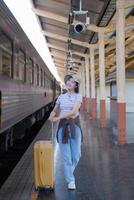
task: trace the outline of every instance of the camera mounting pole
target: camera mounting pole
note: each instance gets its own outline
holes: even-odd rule
[[[79,3],[79,10],[75,11],[77,10],[73,11],[73,16],[74,16],[72,25],[74,25],[74,29],[75,33],[79,34],[84,31],[86,30],[87,26],[90,22],[90,18],[87,16],[88,12],[89,11],[86,11],[82,10],[82,0],[80,0]],[[83,17],[84,15],[85,21],[86,22],[78,21],[77,21],[76,17],[78,16],[82,16]]]
[[[82,11],[82,0],[80,0],[80,5],[79,10]]]

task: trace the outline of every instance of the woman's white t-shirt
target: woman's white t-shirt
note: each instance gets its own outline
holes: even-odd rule
[[[79,93],[70,93],[66,92],[68,93],[62,94],[57,98],[56,103],[57,104],[60,106],[60,114],[62,114],[72,110],[76,102],[78,102],[82,103],[82,95]],[[79,112],[78,113],[79,115]]]

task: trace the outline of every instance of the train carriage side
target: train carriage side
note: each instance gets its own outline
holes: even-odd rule
[[[24,132],[22,133],[14,130],[23,130],[19,127],[23,127],[24,129],[29,128],[36,122],[42,119],[52,108],[53,102],[60,89],[57,85],[56,80],[54,82],[54,78],[29,40],[15,19],[10,12],[6,12],[7,7],[1,8],[0,6],[0,18],[1,22],[0,27],[0,95],[0,145],[3,150],[3,143],[6,151],[8,148],[7,144],[12,142],[7,142],[8,138],[14,139],[23,137]],[[13,134],[15,138],[8,137]],[[5,10],[5,12],[2,11]],[[8,13],[8,15],[5,14]],[[14,24],[14,26],[11,25]]]

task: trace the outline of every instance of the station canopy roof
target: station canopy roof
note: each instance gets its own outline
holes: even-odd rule
[[[116,56],[115,58],[116,50],[116,0],[56,0],[32,0],[34,13],[38,16],[40,25],[42,29],[42,33],[46,38],[49,49],[52,57],[61,79],[66,73],[71,74],[77,74],[81,66],[85,56],[90,53],[90,47],[94,46],[95,50],[95,72],[96,82],[99,78],[99,73],[98,36],[98,32],[105,29],[105,73],[107,79],[116,69]],[[134,69],[134,0],[125,0],[125,35],[126,69]],[[90,22],[84,32],[77,33],[76,32],[73,26],[79,22],[86,23],[86,17],[89,17]],[[81,11],[89,11],[84,15],[78,15],[73,11],[79,11],[81,6]]]

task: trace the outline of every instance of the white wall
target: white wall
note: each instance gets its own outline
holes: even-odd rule
[[[106,103],[109,103],[110,102],[110,98],[108,98],[110,95],[110,85],[106,85],[106,96],[105,94]],[[99,85],[97,88],[96,95],[97,103],[99,103],[100,99],[100,94]]]
[[[134,112],[134,80],[126,80],[125,94],[126,102],[126,112]]]

